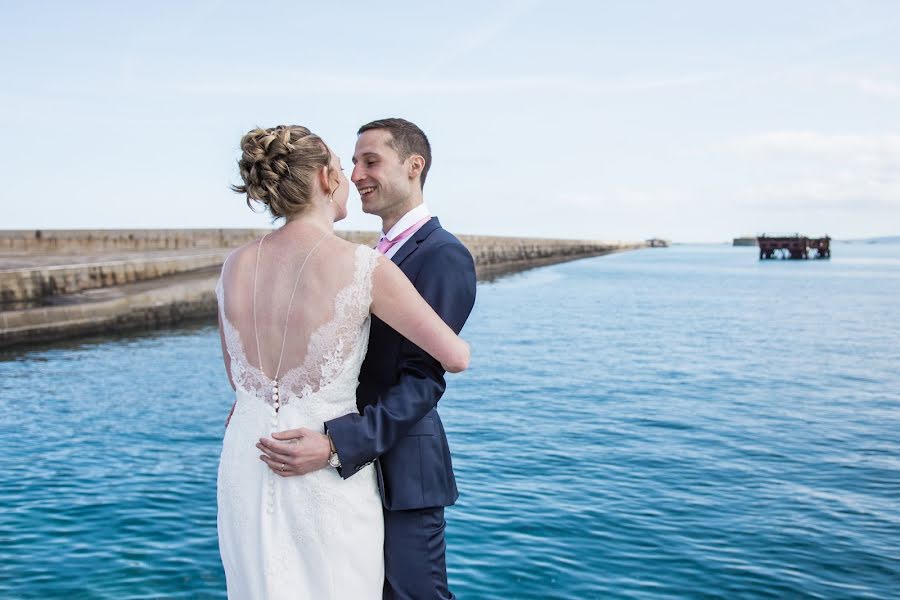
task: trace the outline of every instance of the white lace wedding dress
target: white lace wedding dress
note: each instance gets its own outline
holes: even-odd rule
[[[242,257],[226,261],[216,290],[222,327],[237,404],[225,433],[218,474],[218,529],[220,550],[230,599],[381,599],[383,582],[383,515],[374,470],[371,465],[344,481],[331,466],[304,476],[280,477],[259,459],[258,440],[276,431],[305,427],[321,432],[325,421],[357,410],[355,391],[369,336],[372,276],[379,254],[361,245],[344,257],[325,256],[309,263],[292,310],[283,291],[291,288],[298,265],[296,257],[283,257],[280,268],[276,251],[272,250],[272,263],[259,264],[258,250],[251,249]],[[264,323],[278,323],[285,318],[284,366],[279,379],[280,403],[277,411],[271,393],[273,382],[260,367],[258,339],[266,339]],[[248,284],[255,276],[246,256],[256,256],[259,280],[260,329],[250,319]]]

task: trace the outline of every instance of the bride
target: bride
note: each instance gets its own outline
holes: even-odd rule
[[[345,481],[330,467],[299,477],[282,477],[284,469],[256,450],[260,439],[280,430],[306,428],[323,432],[323,422],[357,410],[355,390],[369,335],[370,313],[375,315],[441,362],[450,373],[465,370],[470,349],[431,309],[396,265],[372,249],[345,241],[333,233],[333,223],[345,217],[349,186],[339,161],[320,138],[299,125],[252,130],[242,138],[239,166],[243,184],[234,188],[287,222],[282,227],[230,253],[216,288],[225,367],[237,395],[224,438],[217,483],[219,543],[229,598],[275,599],[280,598],[352,599],[381,598],[383,582],[383,526],[382,507],[372,464]]]

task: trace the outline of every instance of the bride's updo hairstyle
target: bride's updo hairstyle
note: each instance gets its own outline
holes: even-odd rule
[[[253,201],[263,204],[274,218],[289,217],[303,212],[311,204],[315,174],[322,166],[330,168],[331,154],[323,140],[304,127],[295,125],[282,125],[267,129],[255,128],[241,138],[242,155],[238,162],[239,169],[243,184],[232,186],[233,191],[247,195],[247,204],[252,208]]]

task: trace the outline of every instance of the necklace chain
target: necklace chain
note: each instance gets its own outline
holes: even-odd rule
[[[273,391],[272,391],[274,406],[277,412],[280,406],[278,377],[280,373],[286,341],[289,317],[292,305],[303,269],[312,255],[327,236],[329,232],[325,232],[307,254],[302,263],[296,277],[287,309],[282,334],[282,344],[278,362],[273,380]],[[260,370],[264,375],[264,370],[261,355],[261,347],[259,342],[257,320],[256,301],[260,254],[263,242],[269,234],[267,232],[260,241],[257,250],[256,263],[254,273],[254,279],[252,303],[254,331]]]

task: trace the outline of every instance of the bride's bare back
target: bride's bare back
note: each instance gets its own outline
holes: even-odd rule
[[[279,380],[283,403],[288,395],[303,396],[316,392],[341,368],[357,337],[359,327],[370,311],[436,358],[452,373],[467,367],[469,349],[426,303],[401,271],[394,264],[371,249],[347,242],[330,233],[295,226],[279,230],[234,252],[223,267],[221,287],[223,345],[241,353],[242,366],[235,364],[235,355],[226,360],[232,382],[269,400],[272,380]],[[241,380],[236,382],[236,366]]]

